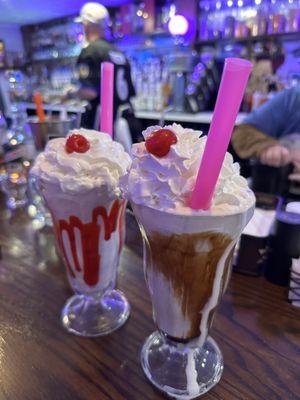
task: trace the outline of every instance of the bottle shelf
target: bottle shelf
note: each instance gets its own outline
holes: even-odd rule
[[[221,45],[230,43],[245,44],[249,44],[257,42],[265,42],[277,39],[287,41],[292,41],[296,40],[300,38],[300,31],[296,32],[278,33],[270,34],[237,38],[236,37],[226,38],[220,38],[205,40],[200,40],[195,43],[197,47]]]

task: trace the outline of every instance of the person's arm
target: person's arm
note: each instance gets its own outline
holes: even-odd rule
[[[79,91],[75,94],[81,98],[79,99],[90,101],[94,100],[98,95],[97,91],[94,88],[90,87],[83,86],[78,90]]]
[[[65,97],[65,101],[66,100],[74,99],[79,97],[82,100],[91,101],[97,98],[98,94],[96,90],[92,87],[88,86],[84,86],[83,83],[79,89],[77,89],[77,88],[69,90]]]
[[[293,91],[289,89],[279,93],[273,98],[253,112],[244,120],[244,123],[236,128],[232,138],[232,145],[237,154],[241,158],[245,158],[256,157],[264,164],[277,167],[285,165],[291,161],[291,157],[289,149],[280,144],[279,139],[284,134],[288,118],[293,109],[290,103],[295,96]]]
[[[248,124],[243,124],[236,127],[232,136],[231,142],[235,151],[240,158],[245,159],[254,157],[259,158],[264,150],[271,146],[277,145],[279,142],[275,139],[267,135],[253,126]]]
[[[271,166],[278,167],[288,164],[291,160],[291,154],[289,149],[282,145],[281,145],[279,141],[267,135],[250,125],[240,125],[234,131],[231,142],[235,151],[240,158],[245,159],[254,157],[259,159],[261,163]]]
[[[280,139],[284,131],[291,111],[290,108],[290,98],[294,98],[292,89],[288,89],[282,91],[278,93],[272,98],[255,110],[248,115],[242,123],[246,125],[251,125],[259,131],[275,139]]]

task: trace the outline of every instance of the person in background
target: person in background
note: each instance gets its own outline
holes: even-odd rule
[[[83,47],[78,59],[77,63],[79,74],[79,79],[81,86],[76,95],[89,102],[86,113],[82,116],[82,126],[88,129],[98,128],[95,124],[96,114],[100,101],[100,87],[101,73],[100,66],[101,62],[108,61],[113,63],[115,67],[114,86],[114,119],[116,116],[119,106],[128,104],[130,110],[130,98],[134,96],[135,92],[131,77],[130,66],[124,54],[118,50],[110,43],[106,39],[109,32],[109,14],[107,9],[99,3],[90,2],[81,7],[80,16],[74,21],[83,23],[86,45]]]
[[[282,90],[271,99],[247,116],[241,125],[237,126],[234,131],[231,142],[234,150],[240,158],[245,159],[255,157],[260,160],[261,163],[269,166],[278,167],[293,163],[295,168],[294,173],[290,175],[290,179],[300,181],[300,146],[295,146],[296,137],[300,143],[300,135],[290,135],[300,133],[300,85],[288,89]],[[288,140],[291,136],[294,140]]]

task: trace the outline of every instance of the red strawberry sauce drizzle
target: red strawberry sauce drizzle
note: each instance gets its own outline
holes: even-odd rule
[[[97,220],[100,215],[104,223],[104,241],[110,240],[112,234],[118,227],[119,237],[119,255],[122,248],[123,240],[123,220],[127,202],[123,201],[115,200],[108,215],[106,209],[101,206],[94,209],[92,213],[92,222],[85,224],[76,216],[70,216],[69,221],[61,220],[55,222],[57,233],[58,243],[66,261],[68,271],[72,278],[76,278],[76,272],[81,272],[80,264],[78,258],[78,254],[76,250],[75,230],[76,228],[80,231],[83,262],[83,278],[86,284],[90,286],[95,286],[99,280],[99,272],[101,260],[101,256],[99,253],[99,243],[101,227]],[[65,247],[63,241],[63,231],[67,233],[74,262],[75,272],[68,259]]]

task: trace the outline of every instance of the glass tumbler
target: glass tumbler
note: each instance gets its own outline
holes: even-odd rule
[[[28,202],[27,197],[27,176],[28,172],[26,168],[22,162],[13,162],[7,164],[4,169],[1,175],[1,185],[2,189],[6,196],[6,205],[8,209],[14,209],[25,206]]]

